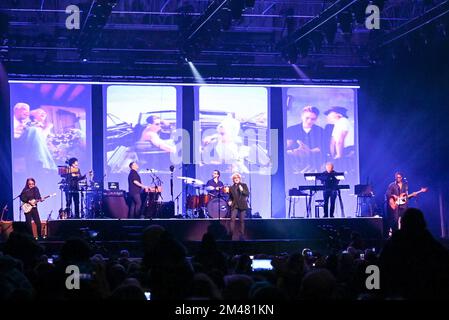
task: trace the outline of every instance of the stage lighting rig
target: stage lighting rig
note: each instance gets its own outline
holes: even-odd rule
[[[118,0],[94,0],[91,5],[88,12],[87,16],[81,29],[78,40],[78,47],[81,60],[86,59],[86,58],[92,49],[97,43],[101,35],[101,33],[108,20],[114,6],[117,4]]]

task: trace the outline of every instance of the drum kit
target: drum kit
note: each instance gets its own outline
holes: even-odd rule
[[[100,184],[93,181],[93,171],[87,172],[88,179],[86,178],[78,182],[79,190],[73,191],[69,191],[69,187],[67,183],[66,176],[69,174],[78,172],[79,169],[74,170],[68,166],[58,166],[58,173],[63,179],[58,183],[61,194],[61,208],[58,217],[60,219],[66,219],[70,218],[70,212],[65,211],[63,204],[63,193],[68,192],[76,192],[80,194],[80,215],[84,218],[103,218],[103,192]]]
[[[205,218],[220,219],[229,217],[230,213],[230,208],[227,202],[227,198],[226,194],[230,191],[227,186],[216,188],[212,186],[208,186],[201,180],[189,177],[181,177],[183,176],[177,178],[183,180],[186,186],[186,218]],[[189,185],[195,189],[195,194],[188,194],[187,189]]]

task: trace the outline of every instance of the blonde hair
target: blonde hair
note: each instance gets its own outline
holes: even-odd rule
[[[239,173],[236,173],[232,174],[231,178],[232,180],[236,177],[240,177],[238,178],[241,179],[241,175]]]

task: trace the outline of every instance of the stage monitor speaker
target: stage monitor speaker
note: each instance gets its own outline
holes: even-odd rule
[[[152,202],[147,206],[142,209],[145,218],[153,219],[154,218],[161,218],[166,219],[173,218],[175,217],[174,202],[170,201],[171,202]]]
[[[103,209],[107,217],[111,218],[120,219],[124,219],[128,218],[128,212],[129,210],[125,198],[125,191],[105,191],[103,195]]]
[[[159,212],[159,218],[164,218],[166,219],[175,217],[175,208],[173,200],[168,202],[163,202]]]

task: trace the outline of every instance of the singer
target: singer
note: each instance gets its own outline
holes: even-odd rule
[[[239,173],[235,173],[232,175],[233,185],[229,189],[225,189],[229,192],[229,199],[228,203],[231,208],[230,236],[232,237],[234,233],[235,225],[235,221],[238,213],[239,214],[240,226],[240,233],[239,240],[245,240],[245,226],[244,221],[247,209],[249,208],[248,203],[249,190],[247,185],[241,181],[241,176]]]

